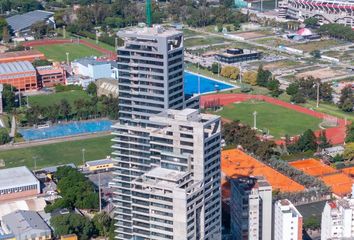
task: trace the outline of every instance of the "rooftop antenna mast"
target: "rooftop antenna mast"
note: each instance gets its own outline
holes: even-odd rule
[[[146,16],[147,26],[150,27],[151,27],[151,0],[146,0]]]

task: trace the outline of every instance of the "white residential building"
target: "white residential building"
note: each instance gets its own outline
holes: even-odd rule
[[[150,145],[151,161],[154,162],[152,169],[132,182],[132,199],[133,235],[139,239],[179,239],[184,240],[195,239],[212,240],[221,239],[221,202],[220,179],[220,118],[217,116],[202,114],[192,108],[182,110],[168,110],[150,118],[152,122],[157,123],[159,127],[149,127],[150,133]]]
[[[351,198],[344,198],[339,200],[329,201],[326,204],[322,213],[321,228],[321,240],[329,240],[350,239],[354,239],[354,197],[353,199],[354,193],[354,185],[353,187]]]
[[[182,110],[187,105],[184,98],[183,65],[183,36],[181,32],[174,30],[155,26],[151,28],[133,28],[120,31],[117,35],[125,41],[123,46],[118,49],[119,123],[113,126],[113,157],[117,170],[113,181],[115,190],[114,199],[116,207],[116,239],[193,239],[208,240],[221,238],[220,179],[220,119],[209,115],[199,114],[197,110],[188,109]],[[196,107],[199,101],[193,101]],[[150,183],[155,180],[155,184]]]
[[[231,232],[234,240],[267,240],[272,238],[272,186],[262,177],[242,177],[231,180],[231,202],[230,206],[231,222]]]
[[[276,202],[274,206],[274,240],[302,240],[302,228],[303,220],[302,216],[293,204],[287,199],[283,199]]]

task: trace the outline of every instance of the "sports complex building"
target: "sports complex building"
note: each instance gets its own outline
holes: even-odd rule
[[[303,20],[312,17],[318,18],[320,23],[334,23],[343,24],[354,28],[354,0],[287,0],[287,4],[284,4],[285,0],[283,3],[283,9],[286,5],[286,16],[294,19]]]

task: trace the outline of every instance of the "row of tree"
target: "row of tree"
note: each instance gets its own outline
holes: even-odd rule
[[[291,96],[291,101],[297,103],[304,103],[308,100],[316,100],[317,98],[317,90],[319,90],[319,100],[329,103],[333,102],[332,101],[332,93],[333,91],[331,85],[328,83],[324,83],[319,80],[321,79],[315,79],[314,77],[310,76],[310,77],[299,79],[293,82],[287,87],[286,92],[287,94]]]
[[[354,110],[354,92],[351,85],[348,85],[341,90],[341,95],[338,104],[338,106],[342,111],[347,112],[353,112]]]
[[[326,35],[328,36],[337,38],[353,42],[354,40],[354,30],[353,32],[351,28],[352,27],[341,24],[333,23],[329,23],[331,24],[325,24],[321,25],[318,31],[321,35]]]

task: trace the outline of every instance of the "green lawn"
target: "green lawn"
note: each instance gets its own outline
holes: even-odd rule
[[[74,101],[78,99],[85,99],[87,100],[91,98],[89,96],[85,91],[81,90],[74,90],[70,91],[55,93],[47,95],[42,95],[30,96],[28,100],[29,101],[29,105],[38,105],[42,107],[51,106],[55,104],[59,104],[62,99],[66,99],[72,106],[74,102]]]
[[[190,47],[199,46],[210,45],[218,43],[222,43],[226,41],[223,37],[211,36],[200,36],[202,37],[189,38],[184,41],[185,47]]]
[[[34,157],[36,160],[37,168],[41,168],[49,166],[71,163],[78,165],[82,165],[82,149],[85,148],[85,160],[95,160],[104,158],[112,153],[111,147],[112,143],[110,142],[111,136],[105,136],[103,137],[99,137],[76,141],[70,141],[26,148],[10,150],[0,151],[0,159],[4,160],[6,168],[21,166],[25,165],[30,168],[34,169]]]
[[[214,113],[228,119],[233,120],[238,120],[251,126],[253,126],[253,112],[256,111],[257,113],[257,129],[269,129],[271,136],[272,134],[275,138],[279,138],[287,134],[291,136],[297,135],[302,133],[309,128],[314,130],[317,129],[319,124],[321,120],[305,114],[303,114],[283,107],[277,106],[266,102],[250,101],[249,102],[235,103],[224,107],[223,110]]]
[[[84,45],[80,44],[73,43],[70,43],[66,44],[58,44],[48,45],[36,46],[35,48],[39,50],[40,52],[44,53],[46,57],[50,60],[59,61],[66,61],[66,52],[70,53],[69,54],[69,60],[72,61],[79,58],[90,56],[102,56],[102,53],[94,49],[92,49]]]

